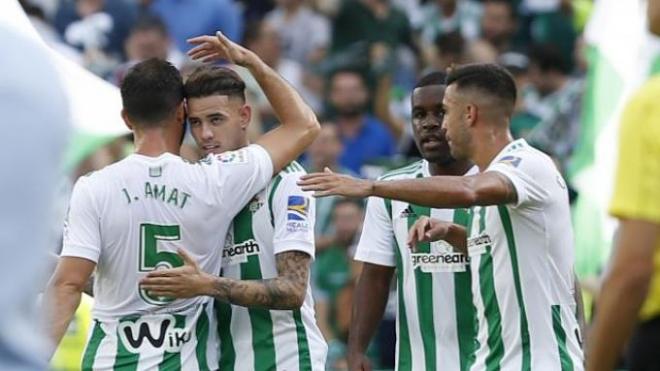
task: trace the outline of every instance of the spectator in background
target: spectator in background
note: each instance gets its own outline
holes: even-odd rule
[[[243,29],[242,12],[233,0],[153,0],[149,5],[149,10],[161,17],[165,23],[178,49],[182,52],[186,52],[192,47],[186,40],[199,35],[211,35],[221,30],[230,40],[241,40]]]
[[[338,129],[334,123],[326,122],[322,124],[320,133],[316,139],[308,149],[305,167],[308,172],[322,172],[327,168],[334,172],[348,174],[357,175],[352,171],[344,167],[339,164],[339,158],[343,150],[343,146],[339,137]],[[330,246],[334,243],[334,226],[332,223],[332,213],[337,197],[316,198],[316,221],[315,226],[316,248],[317,253],[322,251]]]
[[[481,19],[481,34],[482,40],[493,46],[499,54],[513,49],[513,38],[517,29],[517,15],[512,1],[508,0],[486,0],[483,4],[483,15]]]
[[[305,4],[305,0],[276,0],[277,7],[272,11],[266,15],[265,20],[271,24],[274,29],[278,32],[281,42],[283,57],[293,60],[304,65],[310,63],[317,63],[322,59],[325,54],[330,42],[330,32],[329,23],[327,19],[312,10]]]
[[[358,72],[351,70],[339,70],[332,75],[329,83],[330,87],[329,102],[336,116],[335,120],[344,149],[339,162],[343,166],[360,175],[362,166],[366,163],[377,159],[394,155],[396,146],[394,139],[384,124],[367,112],[369,101],[369,91],[363,76]]]
[[[549,44],[544,44],[533,47],[530,52],[529,80],[533,89],[528,95],[526,107],[530,114],[538,117],[540,121],[527,133],[526,138],[530,144],[545,152],[556,160],[563,174],[566,174],[570,157],[579,138],[581,106],[583,90],[583,81],[570,76],[570,65],[556,46]]]
[[[60,4],[55,17],[55,26],[68,44],[77,48],[83,52],[84,66],[98,75],[103,76],[109,72],[124,58],[123,51],[123,44],[137,16],[137,5],[126,1],[113,0],[65,0]]]
[[[479,3],[471,0],[433,0],[425,4],[422,8],[423,19],[421,24],[416,27],[419,29],[422,45],[429,46],[433,44],[440,36],[452,33],[457,33],[463,38],[470,41],[476,39],[479,35],[482,8]]]
[[[509,52],[501,55],[498,59],[498,63],[506,68],[512,75],[514,79],[518,93],[513,115],[511,119],[510,128],[512,135],[515,139],[521,138],[525,138],[536,125],[539,121],[539,117],[531,113],[527,108],[525,104],[525,98],[529,93],[530,89],[529,84],[529,58],[523,54],[513,52]]]
[[[428,64],[430,70],[441,71],[445,71],[449,66],[465,63],[466,57],[466,41],[459,31],[452,31],[452,32],[440,34],[436,37],[432,46],[423,50],[431,52],[430,53],[427,65]]]
[[[346,302],[346,298],[352,298],[353,281],[359,274],[359,264],[354,264],[352,258],[361,230],[364,213],[364,206],[359,200],[347,199],[341,199],[336,202],[333,213],[334,235],[334,243],[324,251],[317,254],[316,260],[313,268],[315,303],[318,324],[329,346],[328,360],[326,364],[332,369],[339,367],[344,361],[345,347],[347,340],[352,304]],[[338,305],[340,300],[343,305]]]
[[[322,101],[319,95],[313,90],[304,85],[304,70],[301,64],[293,60],[282,57],[281,41],[277,31],[270,23],[262,20],[249,23],[245,30],[243,45],[257,54],[266,64],[277,72],[294,87],[317,114],[321,109]],[[277,120],[265,95],[254,78],[246,69],[238,68],[237,71],[245,83],[252,105],[257,109],[266,130],[275,125]]]
[[[381,45],[389,50],[394,50],[401,45],[406,45],[413,47],[411,26],[405,13],[393,6],[388,1],[374,0],[347,0],[342,5],[333,21],[332,28],[332,45],[331,49],[333,53],[345,51],[350,47],[365,41],[369,49],[375,44]]]
[[[139,18],[125,42],[126,62],[118,67],[112,77],[112,82],[119,86],[129,68],[138,63],[146,59],[155,58],[168,61],[179,68],[182,65],[186,57],[174,47],[168,33],[167,27],[160,18],[154,15],[145,14]]]

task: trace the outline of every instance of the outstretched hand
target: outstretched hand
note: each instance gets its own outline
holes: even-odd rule
[[[254,53],[227,38],[225,35],[218,31],[215,36],[203,35],[186,40],[190,43],[196,46],[187,53],[193,60],[201,60],[203,62],[213,62],[224,59],[234,64],[242,66],[246,66],[254,55]]]
[[[184,262],[183,266],[175,268],[151,271],[145,278],[140,281],[140,287],[145,290],[151,295],[156,296],[175,298],[189,298],[197,296],[205,295],[205,288],[208,282],[207,274],[200,269],[198,265],[183,249],[179,249],[177,252]]]
[[[334,173],[327,167],[323,173],[314,173],[302,176],[298,184],[305,191],[313,191],[315,197],[321,197],[335,195],[359,198],[367,197],[371,195],[373,188],[373,181],[355,178],[347,175]]]
[[[426,216],[421,216],[410,229],[407,244],[412,251],[417,251],[417,244],[441,240],[446,238],[453,223],[441,221],[439,220],[430,218]]]

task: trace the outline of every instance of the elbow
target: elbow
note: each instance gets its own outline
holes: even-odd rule
[[[310,116],[306,121],[306,132],[305,136],[307,137],[310,143],[314,141],[319,134],[321,130],[321,126],[316,116],[313,112],[310,112]]]
[[[289,308],[286,308],[292,310],[297,310],[301,309],[303,305],[305,300],[306,292],[305,288],[296,288],[291,294],[290,303]]]

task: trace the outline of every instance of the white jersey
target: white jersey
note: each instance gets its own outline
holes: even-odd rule
[[[217,274],[221,266],[221,251],[217,248],[223,242],[232,219],[249,200],[271,180],[272,164],[269,154],[257,144],[240,150],[206,158],[196,163],[189,163],[168,152],[155,158],[134,154],[119,162],[79,179],[73,191],[64,239],[62,256],[81,257],[97,263],[95,278],[94,324],[83,359],[83,370],[106,370],[124,367],[141,370],[162,369],[205,370],[217,368],[217,338],[214,329],[213,301],[207,297],[176,300],[152,296],[139,288],[138,281],[154,269],[182,266],[184,261],[176,254],[178,248],[185,249],[204,271]]]
[[[296,183],[305,172],[301,165],[293,162],[271,181],[270,185],[257,195],[235,218],[223,251],[223,276],[243,280],[257,280],[277,277],[276,254],[288,251],[302,251],[314,258],[314,229],[315,201],[309,192],[303,192]],[[327,346],[316,324],[311,290],[308,282],[304,303],[300,310],[271,310],[245,307],[217,302],[218,330],[220,341],[220,370],[271,370],[290,371],[325,370]]]
[[[566,184],[550,158],[521,139],[510,143],[494,159],[486,171],[495,171],[506,176],[516,188],[517,200],[516,204],[473,208],[468,233],[468,250],[471,262],[473,296],[478,318],[477,340],[479,344],[472,370],[583,370],[583,357],[579,341],[579,330],[576,318],[576,305],[573,294],[574,286],[574,261],[573,236]]]
[[[396,321],[397,344],[395,366],[397,370],[441,370],[456,371],[468,369],[468,361],[474,350],[475,320],[470,288],[471,284],[467,257],[443,241],[418,245],[418,252],[414,253],[407,246],[409,228],[423,215],[463,225],[468,223],[468,209],[433,209],[400,201],[371,197],[368,201],[364,225],[355,256],[356,260],[384,266],[396,267],[398,307]],[[406,167],[394,170],[384,175],[380,180],[393,180],[429,177],[428,161],[422,160]],[[476,166],[465,175],[476,173]]]

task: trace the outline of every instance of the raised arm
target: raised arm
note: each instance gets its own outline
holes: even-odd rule
[[[311,174],[303,177],[300,183],[304,191],[315,191],[315,196],[340,195],[350,197],[362,197],[375,196],[403,201],[419,205],[437,208],[452,208],[513,203],[517,202],[517,195],[515,187],[505,175],[493,171],[471,176],[437,176],[417,179],[401,180],[374,181],[358,179],[345,175],[328,172]]]
[[[253,52],[233,42],[219,32],[216,36],[201,36],[188,40],[197,46],[189,51],[189,55],[194,59],[201,59],[206,62],[224,59],[248,69],[263,90],[281,124],[261,137],[256,142],[268,151],[272,159],[275,173],[283,169],[286,165],[300,156],[316,137],[321,129],[314,111],[307,105],[299,94],[286,81],[267,65]]]
[[[202,271],[194,260],[180,249],[179,254],[184,261],[184,266],[178,268],[151,272],[146,278],[141,281],[141,288],[145,289],[154,295],[164,296],[176,298],[188,298],[198,296],[212,296],[219,300],[242,306],[284,310],[299,309],[304,302],[309,274],[309,269],[311,257],[307,253],[299,251],[287,251],[276,255],[277,277],[271,279],[257,280],[239,280],[216,276]]]
[[[94,262],[83,258],[73,257],[61,257],[56,267],[55,272],[46,289],[44,296],[43,308],[45,309],[50,340],[54,351],[64,335],[75,312],[80,302],[81,296],[96,265]]]

